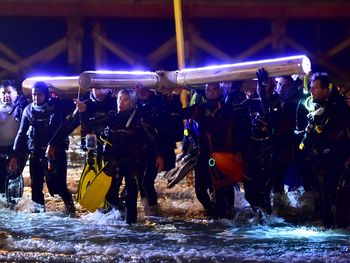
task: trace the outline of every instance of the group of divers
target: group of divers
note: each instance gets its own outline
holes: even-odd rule
[[[203,88],[192,90],[190,106],[183,108],[180,99],[181,88],[169,89],[166,94],[146,88],[141,85],[113,92],[109,89],[92,88],[87,95],[75,100],[53,96],[50,91],[50,84],[40,81],[33,83],[31,102],[21,91],[21,87],[11,80],[2,80],[0,87],[0,192],[7,195],[9,204],[24,193],[21,175],[28,158],[31,183],[31,193],[35,212],[45,211],[43,187],[45,181],[51,195],[58,194],[64,202],[65,212],[71,215],[75,215],[75,203],[66,183],[67,177],[67,151],[69,144],[69,136],[79,125],[81,133],[81,146],[86,156],[85,166],[75,199],[90,211],[100,208],[107,212],[113,209],[119,210],[127,224],[137,223],[137,202],[139,194],[146,212],[151,215],[159,212],[155,180],[159,172],[165,171],[171,187],[193,169],[194,173],[196,197],[202,206],[204,215],[210,218],[234,218],[235,189],[238,184],[244,187],[245,197],[254,213],[261,218],[271,215],[275,209],[288,209],[284,204],[286,196],[284,184],[288,184],[290,188],[302,186],[313,204],[314,218],[320,221],[327,228],[347,228],[350,223],[350,123],[349,89],[334,85],[326,73],[310,73],[302,79],[284,75],[277,79],[269,77],[268,72],[262,68],[257,71],[257,88],[248,92],[241,91],[242,81],[206,84]],[[181,165],[176,165],[175,144],[182,140]]]

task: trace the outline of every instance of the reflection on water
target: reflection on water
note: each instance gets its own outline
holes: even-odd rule
[[[66,217],[63,213],[63,204],[59,197],[51,197],[45,191],[46,213],[31,213],[33,203],[30,199],[30,188],[24,187],[25,194],[13,211],[5,208],[4,199],[0,198],[0,262],[8,261],[27,262],[177,262],[320,262],[350,262],[350,230],[327,230],[313,226],[307,226],[303,220],[296,220],[300,225],[288,223],[280,217],[274,216],[268,218],[263,226],[258,224],[258,219],[251,211],[242,192],[236,192],[235,206],[237,210],[234,220],[208,220],[202,217],[201,204],[196,200],[191,176],[171,189],[167,189],[165,179],[159,175],[156,182],[162,217],[145,217],[140,204],[138,223],[130,226],[119,220],[120,215],[116,210],[104,215],[99,212],[89,213],[77,204],[77,218]],[[81,166],[71,166],[68,172],[68,187],[74,194],[82,170]],[[289,198],[294,206],[299,202],[300,190],[299,194],[289,193]],[[297,215],[292,208],[289,212],[295,217],[309,218],[305,211]],[[27,186],[29,185],[28,176],[24,180]]]
[[[350,256],[349,249],[350,245],[349,230],[326,230],[322,228],[306,226],[296,226],[285,222],[280,218],[272,216],[264,226],[258,225],[257,221],[247,208],[242,208],[235,220],[207,220],[197,215],[183,213],[179,211],[190,211],[194,204],[185,199],[193,195],[192,188],[183,186],[183,191],[176,196],[183,198],[182,204],[168,193],[164,193],[162,210],[166,216],[158,217],[145,217],[141,212],[137,224],[130,226],[119,220],[119,212],[115,211],[105,214],[98,212],[88,214],[81,209],[77,218],[65,217],[63,213],[55,209],[48,209],[48,213],[30,213],[28,209],[30,203],[29,196],[25,197],[18,211],[11,211],[5,208],[0,208],[0,245],[2,249],[0,253],[0,261],[53,262],[169,262],[302,262],[350,262]]]

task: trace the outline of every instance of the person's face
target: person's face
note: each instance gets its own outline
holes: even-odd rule
[[[327,97],[328,95],[329,90],[326,88],[322,88],[320,80],[314,80],[316,81],[311,81],[310,87],[310,91],[312,98],[313,101],[316,102],[316,103],[321,101]]]
[[[129,95],[124,93],[119,93],[118,95],[117,102],[118,112],[120,112],[132,109],[132,103],[131,99]]]
[[[39,106],[43,104],[44,103],[46,98],[44,93],[40,91],[36,90],[33,90],[32,93],[32,99],[34,104]]]
[[[284,78],[279,78],[279,79],[276,86],[276,91],[281,97],[283,99],[287,97],[293,87],[292,83],[290,83],[290,81]]]
[[[97,89],[93,88],[92,91],[92,93],[95,99],[100,102],[106,99],[109,93],[109,90],[107,89]]]
[[[11,86],[6,87],[2,86],[1,85],[0,92],[0,98],[2,103],[6,105],[11,105],[16,99],[18,95],[16,89]]]
[[[220,87],[219,87],[215,84],[208,84],[205,89],[205,95],[206,99],[211,100],[217,99],[218,98],[222,95],[222,91],[221,91]]]

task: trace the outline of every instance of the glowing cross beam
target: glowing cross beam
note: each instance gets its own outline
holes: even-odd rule
[[[82,88],[132,88],[141,83],[145,87],[156,89],[160,80],[158,74],[153,72],[137,71],[86,71],[79,75],[79,83]]]
[[[252,79],[256,77],[256,71],[260,68],[264,68],[269,72],[270,76],[277,76],[297,74],[308,74],[311,70],[311,61],[304,55],[295,56],[272,59],[232,64],[204,67],[198,68],[177,70],[177,71],[154,72],[98,71],[89,71],[82,73],[79,77],[79,83],[81,87],[85,89],[92,88],[122,88],[127,87],[131,88],[140,83],[145,87],[156,89],[161,89],[175,87],[188,87],[201,84],[217,82]]]
[[[40,81],[42,81],[51,85],[50,90],[50,91],[58,94],[71,95],[76,95],[78,91],[79,87],[79,76],[63,76],[55,77],[43,76],[39,76],[37,77],[33,77],[25,79],[22,84],[23,91],[26,93],[31,93],[31,88],[34,83]]]
[[[265,68],[268,72],[270,76],[279,76],[297,74],[308,74],[311,70],[311,62],[304,54],[299,56],[286,57],[280,58],[263,60],[224,65],[216,66],[202,67],[200,68],[186,69],[178,71],[176,78],[176,84],[180,86],[188,86],[208,83],[217,82],[251,79],[256,78],[256,71],[260,68]]]
[[[140,83],[145,87],[153,89],[157,89],[161,91],[168,88],[179,87],[189,87],[207,83],[229,81],[251,79],[255,78],[256,71],[260,68],[264,67],[269,72],[270,76],[277,76],[297,74],[308,74],[311,70],[311,64],[309,59],[305,55],[296,56],[232,64],[178,70],[174,71],[159,71],[155,72],[133,71],[89,71],[83,72],[80,76],[62,77],[41,77],[27,78],[22,85],[25,91],[29,89],[37,81],[43,81],[53,86],[51,91],[58,94],[71,95],[76,94],[81,90],[83,92],[91,88],[132,88]]]

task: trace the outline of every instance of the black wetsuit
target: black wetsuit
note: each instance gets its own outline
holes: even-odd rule
[[[266,100],[266,104],[262,105],[262,101],[257,97],[249,99],[244,103],[244,107],[248,109],[251,117],[251,131],[249,140],[247,146],[244,151],[245,171],[245,178],[244,182],[245,196],[246,200],[250,203],[254,210],[261,209],[269,214],[272,212],[271,205],[271,197],[270,199],[272,178],[271,177],[271,158],[273,150],[273,138],[280,109],[280,99],[277,94],[273,94]]]
[[[66,205],[73,205],[72,196],[68,189],[66,184],[67,170],[67,161],[66,150],[68,149],[69,139],[66,137],[55,145],[55,159],[50,161],[52,161],[53,169],[48,171],[48,161],[45,154],[49,141],[53,135],[65,121],[67,116],[74,111],[75,106],[72,100],[56,98],[51,98],[41,106],[34,105],[34,103],[29,104],[24,110],[19,130],[14,143],[14,156],[17,157],[28,148],[30,155],[30,171],[32,194],[32,200],[41,205],[45,205],[43,190],[44,179],[53,181],[49,188],[50,193],[60,195]]]
[[[28,99],[24,96],[18,96],[12,105],[7,105],[0,103],[0,167],[0,193],[5,193],[5,181],[7,176],[9,176],[8,171],[8,163],[13,151],[13,144],[18,130],[20,125],[20,122],[24,108],[28,105]],[[19,157],[19,169],[18,173],[22,173],[26,163],[27,157],[27,152],[25,149]]]
[[[241,152],[247,140],[246,134],[249,134],[249,128],[248,119],[239,108],[235,108],[230,105],[225,104],[222,100],[217,99],[183,109],[182,116],[185,119],[193,118],[198,124],[199,130],[197,163],[195,169],[195,189],[197,198],[201,203],[207,214],[220,217],[225,217],[228,208],[232,208],[234,204],[234,192],[233,183],[225,184],[221,184],[226,178],[216,167],[211,165],[210,161],[214,152],[238,153]]]
[[[117,110],[116,99],[110,94],[102,101],[97,101],[90,92],[90,98],[84,102],[86,105],[86,111],[80,114],[81,122],[81,138],[82,148],[86,151],[85,139],[85,135],[93,133],[97,136],[98,142],[96,152],[97,157],[98,161],[97,164],[101,165],[103,157],[103,144],[101,140],[99,140],[104,131],[107,126],[108,119],[108,115],[112,114]],[[95,125],[91,125],[92,122]]]
[[[113,177],[112,184],[107,195],[117,197],[121,180],[125,178],[125,202],[126,222],[130,224],[136,222],[137,218],[137,209],[138,181],[143,175],[144,168],[147,163],[148,155],[150,148],[155,149],[158,155],[157,136],[155,130],[146,123],[142,122],[142,120],[138,110],[134,110],[117,113],[109,118],[107,127],[105,133],[107,140],[112,144],[105,148],[105,158],[108,163],[105,169],[105,173]]]
[[[159,154],[163,157],[165,162],[164,166],[164,170],[168,171],[175,166],[175,143],[181,139],[182,135],[182,121],[177,114],[181,108],[181,103],[178,95],[173,97],[174,98],[169,99],[161,95],[153,95],[148,101],[138,101],[138,113],[142,121],[153,128],[158,134],[159,142],[157,152],[155,148],[150,147],[146,164],[144,168],[144,172],[142,177],[140,177],[139,185],[141,198],[147,198],[148,205],[151,206],[157,205],[157,194],[154,185],[155,179],[158,173],[155,163],[157,155]]]
[[[310,116],[309,123],[305,135],[302,148],[310,167],[312,187],[314,191],[319,195],[316,204],[316,212],[321,213],[322,218],[325,226],[330,227],[335,224],[335,216],[333,207],[337,206],[337,210],[341,208],[349,210],[349,196],[345,197],[336,204],[337,189],[341,176],[346,174],[345,164],[350,155],[350,139],[349,135],[350,119],[350,110],[344,99],[337,90],[332,89],[328,98],[317,105],[316,109]],[[336,221],[341,222],[345,218],[336,218]],[[347,216],[346,222],[349,223],[349,214]],[[340,210],[335,212],[341,216]],[[349,184],[348,177],[346,184]]]
[[[296,136],[294,132],[297,126],[297,110],[301,97],[299,92],[296,88],[294,92],[291,96],[284,100],[282,100],[281,109],[279,112],[279,116],[276,116],[277,125],[274,127],[273,150],[271,163],[272,165],[272,184],[273,192],[283,194],[284,190],[285,179],[287,174],[288,168],[290,168],[295,158],[296,140]],[[303,115],[299,114],[298,119],[299,124],[300,128],[305,127],[302,123],[307,121],[301,121],[302,117],[306,120],[306,113]],[[298,177],[299,175],[295,174],[291,177]]]

